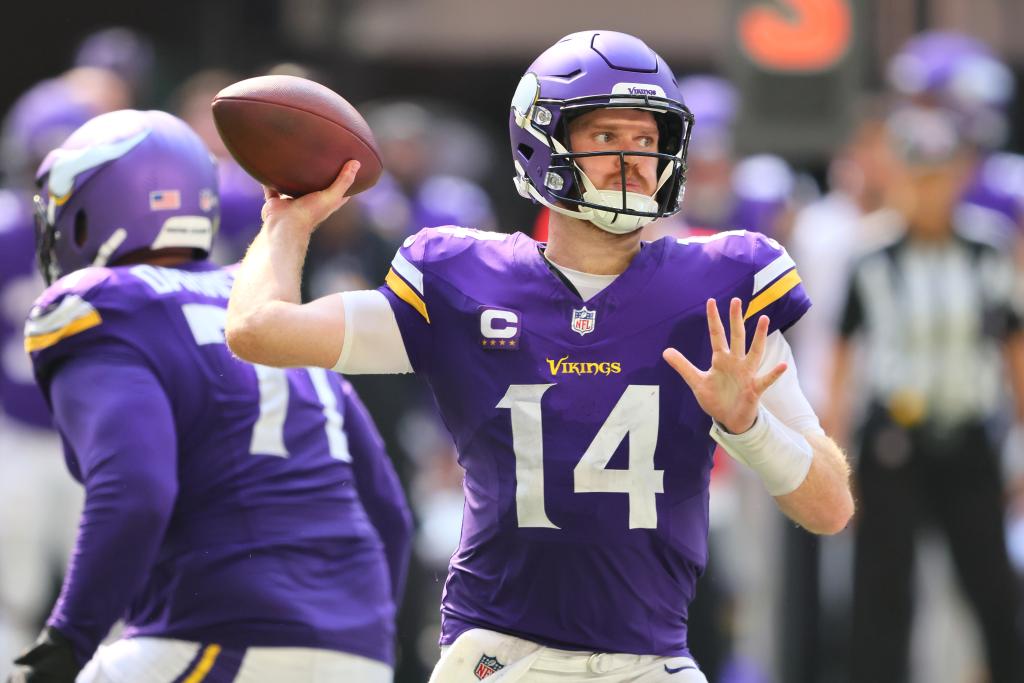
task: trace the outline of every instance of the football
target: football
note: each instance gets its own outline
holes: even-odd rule
[[[349,102],[324,85],[297,76],[273,75],[252,78],[237,82],[221,90],[212,102],[212,112],[219,135],[234,158],[256,180],[284,194],[295,197],[324,189],[330,185],[347,161],[355,158],[362,164],[348,195],[354,195],[374,185],[382,173],[382,162],[372,133],[366,121]]]

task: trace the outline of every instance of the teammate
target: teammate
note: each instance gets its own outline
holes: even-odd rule
[[[163,112],[123,110],[91,119],[46,158],[38,175],[42,194],[37,199],[40,268],[51,285],[36,303],[26,324],[25,345],[64,442],[67,466],[87,491],[76,548],[60,597],[36,646],[19,659],[11,681],[63,682],[81,682],[126,683],[172,681],[391,681],[394,612],[408,557],[410,526],[408,509],[381,442],[361,403],[344,381],[320,368],[273,369],[241,363],[224,346],[223,326],[232,273],[206,261],[217,224],[217,175],[209,151],[183,121]],[[95,651],[118,617],[125,620],[123,639]]]
[[[293,201],[268,192],[264,225],[241,266],[229,303],[226,333],[230,347],[243,358],[272,365],[305,363],[352,372],[419,372],[430,384],[465,468],[465,509],[460,547],[453,555],[442,604],[442,653],[433,681],[519,680],[705,681],[686,645],[687,606],[707,560],[708,479],[715,440],[758,473],[782,510],[810,531],[830,534],[844,528],[852,512],[847,465],[800,393],[781,331],[797,321],[809,305],[793,263],[781,247],[760,235],[739,231],[699,240],[640,242],[639,227],[679,210],[691,118],[667,65],[639,39],[620,33],[590,30],[565,37],[535,60],[513,96],[510,125],[518,190],[552,209],[549,243],[458,227],[425,229],[405,241],[381,290],[337,294],[300,305],[298,283],[309,234],[341,203],[359,165],[349,161],[331,188]]]

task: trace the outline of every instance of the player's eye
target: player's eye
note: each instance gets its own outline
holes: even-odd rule
[[[639,144],[644,147],[650,147],[654,145],[655,141],[653,137],[649,136],[643,136],[638,139]]]
[[[601,143],[605,144],[611,142],[613,137],[611,133],[607,132],[599,132],[594,135],[595,141]]]

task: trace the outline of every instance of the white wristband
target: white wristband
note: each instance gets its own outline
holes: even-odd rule
[[[730,456],[751,468],[761,478],[768,493],[773,496],[785,495],[796,490],[806,477],[813,459],[813,449],[804,437],[787,427],[768,410],[761,405],[754,425],[743,434],[731,434],[714,421],[709,434]]]

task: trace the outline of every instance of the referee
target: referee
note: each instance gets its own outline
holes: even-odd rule
[[[975,164],[972,151],[959,137],[953,123],[938,110],[909,109],[894,113],[887,124],[896,162],[891,201],[907,221],[898,240],[863,257],[853,269],[840,325],[831,395],[836,403],[830,413],[831,426],[840,428],[849,412],[844,406],[854,376],[855,340],[866,344],[865,365],[855,383],[868,391],[867,407],[858,434],[859,517],[856,522],[852,683],[902,683],[908,680],[908,658],[912,613],[915,537],[925,524],[935,525],[948,540],[958,577],[981,625],[992,683],[1024,682],[1024,648],[1019,619],[1020,604],[1005,545],[1003,484],[992,426],[1008,412],[1004,408],[1007,383],[1016,400],[1016,420],[1024,422],[1024,336],[1020,311],[1015,300],[1016,269],[1008,251],[967,237],[969,226],[955,226],[954,211]]]

